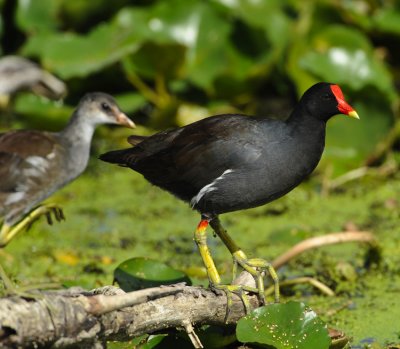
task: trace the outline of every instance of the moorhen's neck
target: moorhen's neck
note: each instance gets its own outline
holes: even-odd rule
[[[89,160],[91,142],[96,125],[94,122],[90,122],[90,118],[86,117],[79,113],[75,112],[68,124],[62,131],[58,133],[59,141],[62,145],[65,152],[64,155],[66,160],[64,163],[65,168],[64,171],[68,174],[66,179],[69,181],[75,178],[83,172],[86,167]]]
[[[325,125],[327,120],[323,120],[312,115],[305,104],[299,103],[298,103],[286,121],[286,123],[295,125],[298,124],[308,124],[313,125],[313,124],[317,125],[318,124],[326,126]]]
[[[67,146],[86,145],[90,145],[96,125],[83,115],[82,115],[75,111],[69,122],[63,130],[59,134],[62,140]]]

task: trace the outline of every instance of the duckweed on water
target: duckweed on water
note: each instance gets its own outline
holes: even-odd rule
[[[305,301],[331,327],[337,328],[353,339],[352,346],[362,348],[364,339],[369,338],[383,347],[387,343],[398,343],[398,327],[395,320],[400,312],[400,300],[397,296],[400,290],[400,235],[398,230],[400,206],[400,177],[382,181],[360,181],[326,197],[320,196],[313,181],[304,184],[285,197],[269,205],[220,217],[230,232],[249,257],[261,257],[271,260],[302,239],[331,232],[343,231],[348,226],[373,232],[379,241],[382,251],[380,264],[364,265],[366,248],[358,244],[331,246],[308,252],[294,260],[279,271],[281,279],[292,276],[312,276],[328,283],[334,279],[332,285],[337,293],[335,297],[322,296],[309,286],[298,286],[283,290],[283,302],[292,299]],[[86,173],[51,199],[65,208],[66,222],[49,226],[42,220],[0,252],[0,259],[4,268],[20,284],[36,284],[42,282],[58,282],[62,284],[78,284],[88,289],[112,283],[113,272],[120,263],[134,257],[147,257],[162,261],[179,270],[197,270],[190,275],[195,284],[207,284],[207,280],[200,271],[202,264],[192,239],[194,226],[198,223],[198,215],[178,200],[145,182],[140,176],[95,161]],[[225,280],[229,281],[231,274],[231,258],[221,242],[209,235],[212,252]],[[276,205],[280,214],[269,214],[267,209],[274,211]]]

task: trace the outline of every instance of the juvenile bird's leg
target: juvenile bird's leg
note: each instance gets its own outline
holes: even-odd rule
[[[219,236],[230,252],[232,254],[234,262],[234,274],[236,271],[236,263],[240,265],[245,270],[251,274],[255,279],[257,283],[257,288],[256,292],[258,293],[260,301],[264,303],[265,302],[264,287],[264,282],[263,278],[266,271],[270,274],[274,284],[274,298],[275,302],[279,302],[280,295],[279,288],[279,281],[277,273],[270,263],[260,258],[248,259],[242,250],[241,250],[227,233],[227,232],[222,226],[217,216],[215,217],[209,222],[215,233]],[[248,289],[244,288],[242,289],[246,290]],[[250,290],[248,291],[255,292]]]
[[[45,215],[47,219],[47,222],[51,225],[53,222],[51,214],[53,214],[55,219],[60,222],[60,221],[65,220],[65,217],[62,210],[58,205],[54,204],[44,204],[32,210],[31,212],[15,225],[10,225],[5,222],[3,224],[0,231],[0,248],[5,246],[18,234],[24,229],[30,227],[40,216]]]
[[[227,296],[227,312],[225,320],[229,317],[229,311],[232,305],[232,297],[231,293],[235,293],[239,295],[246,309],[247,314],[250,311],[251,307],[246,295],[241,292],[244,290],[249,290],[245,287],[240,285],[222,285],[220,276],[217,270],[209,249],[207,244],[207,240],[206,229],[209,224],[209,219],[203,216],[195,231],[194,238],[197,245],[202,258],[204,264],[206,268],[208,277],[209,279],[210,287],[215,289],[219,289],[225,292]],[[253,292],[257,292],[257,290],[252,288],[251,291]]]
[[[61,208],[54,204],[44,204],[32,210],[31,212],[15,225],[10,225],[5,222],[4,221],[0,231],[0,248],[5,246],[19,233],[24,229],[30,227],[40,216],[45,215],[49,224],[53,224],[51,214],[54,214],[55,219],[58,221],[65,220],[65,217]],[[15,294],[32,299],[33,296],[25,291],[17,289],[0,264],[0,281],[2,280],[7,294]],[[46,286],[54,287],[53,283],[48,285],[39,285],[42,287],[48,287]],[[26,290],[38,288],[31,286]]]

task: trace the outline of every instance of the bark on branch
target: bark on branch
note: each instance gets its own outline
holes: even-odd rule
[[[194,331],[194,326],[207,324],[214,325],[234,324],[245,315],[245,308],[241,299],[237,295],[232,295],[232,302],[228,318],[226,318],[227,300],[225,293],[218,294],[200,287],[193,287],[177,284],[127,293],[116,287],[108,286],[88,292],[80,288],[37,293],[33,298],[28,299],[16,296],[0,298],[0,348],[105,348],[106,342],[111,340],[125,341],[141,335],[181,328],[186,331],[195,348],[202,347]],[[373,235],[367,232],[346,232],[311,238],[300,243],[273,261],[274,268],[279,268],[293,258],[307,250],[325,245],[355,241],[377,245]],[[236,281],[242,284],[253,286],[254,280],[247,272],[242,272]],[[256,296],[247,296],[253,308],[259,306]]]
[[[127,293],[118,288],[110,286],[89,292],[79,289],[39,293],[36,299],[25,299],[14,296],[0,299],[0,348],[26,348],[39,347],[65,348],[69,347],[90,348],[104,348],[106,341],[113,340],[125,341],[137,336],[164,330],[181,328],[185,330],[193,326],[205,324],[214,324],[221,325],[225,324],[227,300],[225,294],[217,295],[211,291],[198,287],[190,287],[180,284],[176,285],[149,289]],[[233,304],[226,323],[236,323],[240,317],[245,316],[245,310],[239,297],[233,295]],[[254,307],[258,306],[256,297],[249,297],[251,302]]]

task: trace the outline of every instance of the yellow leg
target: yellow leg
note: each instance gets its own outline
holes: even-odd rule
[[[221,281],[220,276],[216,268],[207,244],[207,240],[206,229],[208,225],[208,221],[202,219],[197,227],[194,235],[194,239],[197,245],[202,258],[204,264],[206,268],[210,283],[212,286],[220,284]]]
[[[280,295],[279,286],[279,279],[277,273],[270,263],[262,259],[256,258],[252,259],[248,259],[244,252],[241,250],[227,233],[227,232],[222,226],[218,218],[216,217],[209,222],[214,231],[221,239],[233,256],[234,264],[234,272],[236,272],[236,263],[240,265],[245,270],[251,274],[256,279],[257,285],[257,291],[261,302],[265,302],[264,287],[264,280],[263,280],[265,272],[268,271],[274,283],[274,298],[275,302],[279,302]]]
[[[194,235],[194,239],[199,249],[202,259],[207,271],[211,288],[221,290],[225,292],[227,296],[227,311],[225,320],[227,321],[229,314],[230,309],[232,305],[232,293],[238,294],[241,299],[248,314],[251,310],[251,306],[246,294],[243,293],[243,291],[257,292],[256,289],[240,285],[222,285],[220,276],[216,268],[209,249],[207,244],[207,240],[206,229],[209,223],[208,219],[202,219],[197,228]]]
[[[56,220],[58,221],[65,220],[65,217],[61,208],[54,204],[45,204],[38,207],[33,210],[19,222],[13,226],[3,223],[0,232],[0,248],[5,246],[18,234],[23,230],[28,227],[36,220],[42,215],[46,215],[47,220],[50,225],[53,223],[51,213],[53,213]]]

